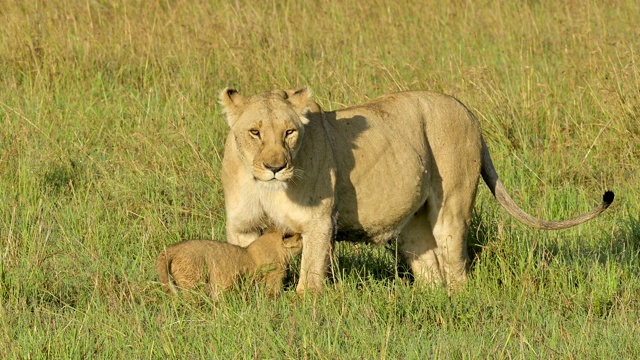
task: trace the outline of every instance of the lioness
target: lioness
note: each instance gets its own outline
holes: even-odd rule
[[[541,229],[563,229],[585,222],[603,212],[613,201],[614,193],[606,192],[600,205],[586,214],[565,221],[543,221],[526,214],[510,198],[493,165],[477,119],[466,107],[453,97],[427,91],[410,91],[387,95],[361,105],[326,113],[314,102],[307,87],[297,91],[278,90],[247,97],[228,87],[221,94],[221,101],[230,130],[226,143],[222,167],[222,178],[226,205],[228,242],[246,246],[258,237],[260,229],[273,225],[301,234],[304,246],[297,292],[322,289],[335,231],[338,239],[361,240],[380,244],[397,237],[401,254],[408,263],[416,280],[424,283],[443,282],[453,285],[466,280],[467,248],[466,238],[480,174],[498,202],[514,217],[526,225]]]
[[[222,242],[202,240],[193,240],[181,242],[168,247],[159,254],[156,264],[156,268],[159,278],[167,292],[175,291],[174,281],[177,286],[184,288],[191,288],[202,282],[207,282],[207,291],[212,298],[216,299],[221,291],[230,288],[240,276],[251,277],[255,280],[265,282],[268,295],[273,295],[281,291],[286,269],[291,259],[302,251],[302,243],[300,234],[286,235],[281,232],[271,231],[259,237],[246,248],[231,244]]]

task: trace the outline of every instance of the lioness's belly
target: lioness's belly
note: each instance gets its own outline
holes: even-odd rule
[[[334,127],[337,140],[344,144],[349,143],[350,147],[341,147],[337,152],[338,172],[336,188],[336,202],[338,213],[338,240],[365,241],[380,243],[396,236],[407,221],[425,202],[428,198],[431,175],[429,169],[432,161],[424,131],[419,119],[413,119],[403,124],[392,123],[379,114],[370,114],[360,110],[359,115],[345,114],[346,118],[335,120]],[[393,115],[386,112],[387,117]]]
[[[349,182],[343,187],[338,184],[338,191],[336,199],[337,213],[338,240],[349,241],[362,241],[376,243],[383,243],[397,236],[405,224],[426,201],[428,192],[424,181],[413,176],[413,183],[400,181],[387,184],[378,184],[366,181],[354,182]]]
[[[336,237],[336,241],[353,242],[363,242],[377,244],[383,244],[387,242],[396,238],[399,234],[399,228],[393,229],[388,231],[378,232],[374,232],[372,233],[361,230],[348,229],[344,228],[339,228]]]

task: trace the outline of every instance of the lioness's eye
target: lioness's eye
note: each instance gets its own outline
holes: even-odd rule
[[[250,134],[255,137],[258,138],[260,138],[260,134],[259,130],[254,129],[250,129],[252,130],[249,130]]]
[[[296,132],[296,130],[294,129],[290,129],[288,130],[287,130],[285,134],[287,135],[285,136],[289,136]]]

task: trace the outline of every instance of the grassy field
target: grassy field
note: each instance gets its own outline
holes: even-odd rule
[[[636,1],[313,1],[130,1],[120,0],[0,1],[0,228],[0,358],[262,358],[321,359],[516,358],[636,358],[640,353],[640,119],[640,4]],[[414,288],[398,269],[393,249],[339,243],[335,278],[321,296],[298,298],[292,289],[298,268],[294,266],[285,293],[273,300],[250,286],[231,292],[217,304],[198,292],[172,298],[161,291],[153,265],[161,248],[184,238],[224,239],[225,217],[219,171],[227,129],[217,101],[219,90],[230,85],[247,94],[309,84],[324,109],[335,109],[398,90],[429,89],[455,95],[478,115],[498,172],[516,200],[527,211],[542,218],[559,219],[587,211],[598,203],[604,190],[614,189],[617,200],[604,215],[582,227],[556,232],[530,230],[509,217],[481,184],[470,236],[473,259],[470,283],[449,297],[445,290]]]

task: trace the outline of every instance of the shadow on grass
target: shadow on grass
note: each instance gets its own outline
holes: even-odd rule
[[[359,287],[369,281],[384,282],[390,282],[399,279],[406,281],[412,281],[412,276],[409,269],[395,252],[396,240],[390,242],[385,246],[379,246],[362,243],[344,242],[337,242],[334,246],[334,258],[328,271],[327,278],[329,282],[342,282],[348,279],[357,279]],[[294,291],[298,281],[301,260],[299,256],[291,264],[284,280],[284,289]]]
[[[410,268],[399,254],[397,240],[393,239],[383,246],[345,241],[339,241],[335,243],[334,254],[334,261],[328,275],[330,281],[341,281],[345,279],[357,279],[361,285],[368,281],[383,282],[392,282],[398,280],[410,283],[414,280]],[[480,215],[474,214],[468,237],[468,249],[470,260],[470,271],[474,270],[473,265],[487,243],[496,237],[497,231],[493,225],[487,225],[487,221],[482,219]],[[288,275],[285,281],[285,287],[289,289],[295,288],[298,279],[300,263],[300,259],[296,259],[292,264]]]
[[[490,212],[485,212],[482,207],[478,207],[473,213],[470,226],[467,237],[467,249],[469,257],[468,271],[472,273],[482,252],[486,247],[490,241],[498,238],[498,227],[495,221],[486,218]]]

